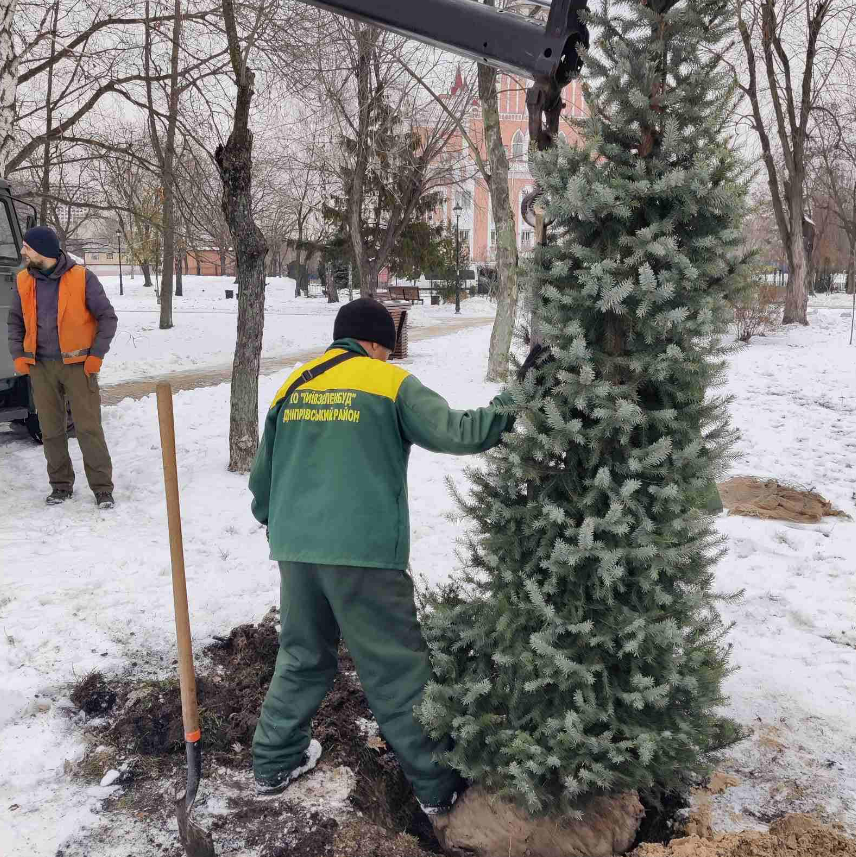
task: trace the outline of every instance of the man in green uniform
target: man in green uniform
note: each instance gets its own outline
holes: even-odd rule
[[[431,815],[449,810],[461,785],[459,774],[437,762],[434,755],[449,748],[428,738],[412,713],[433,673],[414,607],[413,584],[407,572],[409,553],[407,466],[412,444],[440,453],[475,454],[495,446],[511,423],[509,394],[498,395],[488,407],[458,412],[404,369],[386,363],[397,341],[395,326],[387,308],[372,299],[359,299],[341,307],[334,324],[334,342],[325,353],[291,374],[272,403],[250,479],[253,515],[268,528],[271,558],[279,562],[281,578],[281,636],[275,673],[265,699],[253,741],[254,773],[258,794],[280,793],[294,778],[315,766],[322,748],[310,737],[310,722],[331,686],[337,670],[337,645],[341,634],[355,662],[363,688],[386,740],[396,753],[422,807]]]

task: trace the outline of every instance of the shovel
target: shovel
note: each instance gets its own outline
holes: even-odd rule
[[[172,391],[169,383],[161,382],[156,388],[169,532],[181,699],[187,763],[187,786],[176,794],[175,808],[181,842],[188,857],[214,857],[215,853],[211,835],[194,823],[190,816],[193,807],[202,773],[202,762],[200,742],[201,734],[198,714],[186,585],[180,512],[176,457]]]

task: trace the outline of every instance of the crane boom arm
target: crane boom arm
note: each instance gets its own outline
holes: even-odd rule
[[[588,32],[578,13],[586,8],[587,0],[531,0],[523,5],[549,8],[547,22],[496,9],[471,0],[302,0],[302,2],[382,28],[532,80],[555,97],[579,72],[581,64],[577,48],[578,42],[588,46]]]

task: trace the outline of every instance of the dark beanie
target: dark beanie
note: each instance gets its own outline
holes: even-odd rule
[[[48,227],[44,226],[38,226],[30,229],[26,232],[23,239],[26,244],[42,256],[55,259],[59,257],[61,250],[59,240],[56,233]]]
[[[360,298],[342,306],[337,315],[334,326],[334,340],[349,338],[376,343],[391,350],[395,350],[396,338],[396,331],[394,322],[388,310],[379,302],[371,298]]]

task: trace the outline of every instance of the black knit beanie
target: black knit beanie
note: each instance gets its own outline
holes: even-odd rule
[[[348,338],[377,343],[393,352],[396,342],[396,331],[394,322],[388,310],[379,302],[371,298],[360,298],[342,306],[336,317],[333,334],[334,340]]]
[[[44,226],[37,226],[26,231],[23,238],[24,242],[36,252],[45,257],[55,259],[59,257],[61,250],[59,240],[56,233],[48,227]]]

